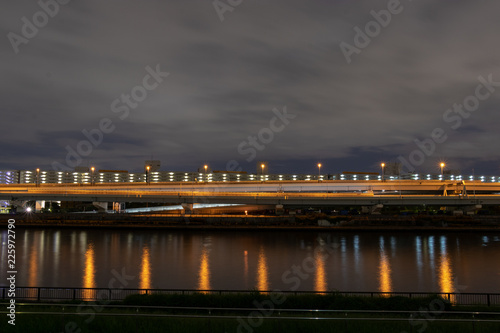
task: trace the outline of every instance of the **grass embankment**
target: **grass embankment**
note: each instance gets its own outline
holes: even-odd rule
[[[455,311],[455,306],[438,297],[417,298],[393,297],[388,298],[349,297],[336,294],[330,295],[270,295],[253,293],[244,294],[216,295],[212,294],[170,295],[131,295],[122,302],[113,302],[113,305],[127,305],[131,308],[103,308],[93,303],[92,307],[83,308],[65,306],[64,310],[59,306],[47,306],[42,309],[38,306],[23,306],[18,308],[15,330],[8,322],[5,316],[0,325],[0,332],[148,332],[273,332],[371,332],[415,332],[419,331],[432,332],[500,332],[500,324],[479,322],[473,323],[456,322],[456,319],[471,319],[470,315],[450,315],[441,311]],[[289,312],[276,309],[366,310],[412,311],[412,318],[427,319],[423,321],[410,320],[410,313],[354,313],[346,311],[340,312]],[[62,315],[49,314],[37,315],[21,313],[30,311],[39,311],[65,313]],[[230,308],[226,310],[186,309],[178,309],[182,307]],[[460,307],[460,311],[478,311],[479,307]],[[177,309],[145,308],[143,306],[158,307],[177,307]],[[452,322],[440,322],[435,319],[454,318]],[[237,308],[249,308],[248,312],[232,310]],[[480,308],[484,311],[497,311],[500,309]],[[159,315],[174,315],[180,317],[154,317]],[[219,318],[219,316],[232,316],[233,318]],[[193,316],[209,316],[205,318],[197,318]],[[326,318],[321,320],[314,320],[315,317]],[[102,317],[98,314],[110,314]]]
[[[203,294],[199,293],[188,295],[174,294],[130,295],[124,300],[123,304],[128,305],[157,306],[198,307],[239,308],[256,308],[268,299],[274,304],[274,308],[287,309],[352,310],[389,310],[414,311],[424,306],[428,306],[431,301],[438,298],[439,296],[423,298],[391,297],[363,297],[345,296],[338,294],[304,294],[292,295],[280,293],[269,295],[257,292],[245,294],[228,294],[224,295],[214,294]],[[451,304],[443,299],[439,298],[446,310],[451,310]]]

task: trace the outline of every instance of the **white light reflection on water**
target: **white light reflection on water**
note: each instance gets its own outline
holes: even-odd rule
[[[357,274],[360,274],[361,269],[360,268],[361,257],[360,252],[360,242],[358,234],[353,237],[354,261],[355,265],[355,270]]]
[[[422,287],[423,281],[422,276],[423,278],[423,272],[424,266],[423,259],[422,240],[420,236],[416,236],[415,241],[416,264],[416,268],[418,276],[418,281],[419,289],[423,288]],[[426,244],[426,242],[423,243]]]
[[[348,268],[349,264],[347,260],[348,259],[347,254],[347,252],[346,237],[342,236],[340,239],[341,260],[342,274],[344,280],[347,279],[348,275]]]
[[[432,271],[436,270],[435,269],[435,260],[434,241],[434,236],[429,236],[428,238],[429,260],[429,264]]]
[[[60,231],[56,231],[54,234],[53,239],[54,246],[53,247],[53,254],[52,252],[54,259],[54,269],[55,271],[59,271],[59,265],[61,252],[60,251],[60,241],[61,233]]]

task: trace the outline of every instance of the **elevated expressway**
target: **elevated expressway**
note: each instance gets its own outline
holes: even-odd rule
[[[364,206],[387,205],[428,205],[451,206],[500,205],[500,183],[473,181],[402,180],[380,181],[336,181],[318,181],[218,182],[134,183],[80,184],[45,184],[37,186],[33,184],[24,185],[20,184],[0,185],[0,200],[7,200],[12,202],[39,201],[132,202],[147,202],[190,205],[195,203],[218,204],[271,205],[283,205],[288,207],[354,205]]]

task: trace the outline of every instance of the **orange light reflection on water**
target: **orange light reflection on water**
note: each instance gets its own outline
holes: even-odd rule
[[[441,251],[439,267],[439,281],[440,289],[442,293],[453,293],[456,291],[454,286],[454,282],[453,271],[450,258],[447,249],[446,239],[443,235],[440,240],[441,244]],[[450,301],[454,304],[455,298],[452,294],[450,297]]]
[[[85,255],[85,263],[83,281],[83,288],[96,288],[95,275],[95,256],[93,244],[89,243],[86,250]],[[83,299],[91,299],[95,298],[95,292],[92,290],[83,290]]]
[[[390,265],[389,259],[385,251],[384,246],[384,241],[382,237],[380,239],[380,252],[379,275],[379,283],[380,281],[379,291],[384,293],[388,293],[392,292],[391,266]],[[383,294],[383,296],[389,296],[389,294]]]
[[[263,247],[261,247],[259,251],[258,267],[257,282],[257,290],[261,291],[265,291],[269,290],[268,272],[267,259],[265,255]]]
[[[315,259],[316,264],[315,285],[315,291],[319,292],[323,292],[327,291],[328,287],[327,286],[327,281],[325,267],[325,256],[322,252],[318,252]]]
[[[149,249],[147,246],[143,246],[143,251],[141,263],[140,282],[139,288],[142,289],[151,289],[151,275],[150,256]],[[145,293],[147,291],[141,291],[141,293]]]
[[[31,247],[29,261],[29,274],[28,285],[31,287],[37,287],[38,285],[38,252],[37,248],[38,242],[34,242],[32,246]],[[36,288],[32,288],[34,289],[29,289],[27,296],[31,298],[32,296],[33,298],[37,297],[37,292]]]
[[[249,270],[248,263],[248,252],[246,249],[244,252],[244,276],[245,288],[248,288],[248,268]]]
[[[209,250],[205,247],[203,247],[203,248],[200,260],[199,278],[198,285],[198,289],[201,290],[209,290],[211,289],[210,282],[210,277],[209,256]]]

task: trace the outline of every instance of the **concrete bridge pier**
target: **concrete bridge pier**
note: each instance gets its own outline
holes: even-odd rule
[[[11,207],[15,207],[18,212],[19,210],[20,207],[21,209],[25,207],[27,203],[27,201],[11,200],[9,203]]]
[[[97,208],[99,212],[107,212],[108,210],[108,202],[92,202],[93,206]]]
[[[35,212],[41,212],[41,210],[45,208],[45,201],[36,201],[35,204]]]
[[[181,205],[183,208],[184,209],[183,214],[192,214],[193,212],[193,203],[182,203]]]
[[[125,203],[123,202],[113,202],[113,210],[115,213],[119,213],[123,211],[124,209],[125,211]]]

